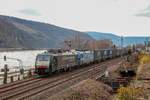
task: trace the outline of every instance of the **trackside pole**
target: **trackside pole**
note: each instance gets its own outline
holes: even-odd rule
[[[4,69],[1,70],[4,72],[4,78],[3,83],[6,84],[7,84],[7,79],[8,73],[7,72],[9,71],[8,66],[5,62]],[[6,56],[4,56],[4,61],[6,61]]]
[[[7,84],[7,77],[8,67],[6,63],[4,66],[4,79],[3,83],[6,84]]]

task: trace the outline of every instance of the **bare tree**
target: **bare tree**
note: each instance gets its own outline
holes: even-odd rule
[[[74,37],[73,37],[69,39],[64,40],[64,48],[71,49],[88,50],[86,49],[90,50],[99,49],[103,49],[112,48],[113,46],[113,42],[112,41],[108,39],[100,40],[90,40],[83,38],[78,34],[75,34]]]
[[[64,48],[71,49],[77,49],[82,50],[89,49],[88,46],[88,44],[90,40],[87,39],[80,36],[80,34],[75,34],[74,37],[64,40]]]

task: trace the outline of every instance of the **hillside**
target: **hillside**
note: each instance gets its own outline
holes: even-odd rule
[[[121,37],[113,34],[112,33],[108,33],[96,32],[85,32],[92,37],[97,40],[108,39],[112,40],[114,44],[118,45],[118,47],[121,43]],[[135,44],[144,44],[144,41],[149,37],[140,36],[142,37],[131,36],[133,37],[129,36],[125,36],[127,37],[123,37],[123,45],[125,46]]]
[[[87,34],[86,34],[82,32],[77,31],[64,28],[59,27],[54,25],[38,22],[21,19],[13,17],[5,16],[0,15],[0,48],[58,48],[62,46],[65,39],[75,38],[73,37],[78,34],[81,38],[86,39],[93,39],[92,37]]]

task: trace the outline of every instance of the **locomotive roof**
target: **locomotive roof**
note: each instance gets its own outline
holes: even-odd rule
[[[53,53],[45,52],[38,55],[47,55],[54,56],[67,55],[75,55],[71,52],[67,52],[61,53]]]

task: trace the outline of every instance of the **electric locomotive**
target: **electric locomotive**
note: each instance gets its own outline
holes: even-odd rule
[[[35,74],[38,74],[39,76],[52,74],[54,72],[62,70],[66,70],[69,69],[69,68],[74,66],[77,65],[75,57],[76,59],[76,57],[74,54],[70,53],[63,53],[53,54],[46,52],[47,53],[38,54],[36,58],[35,67]]]

